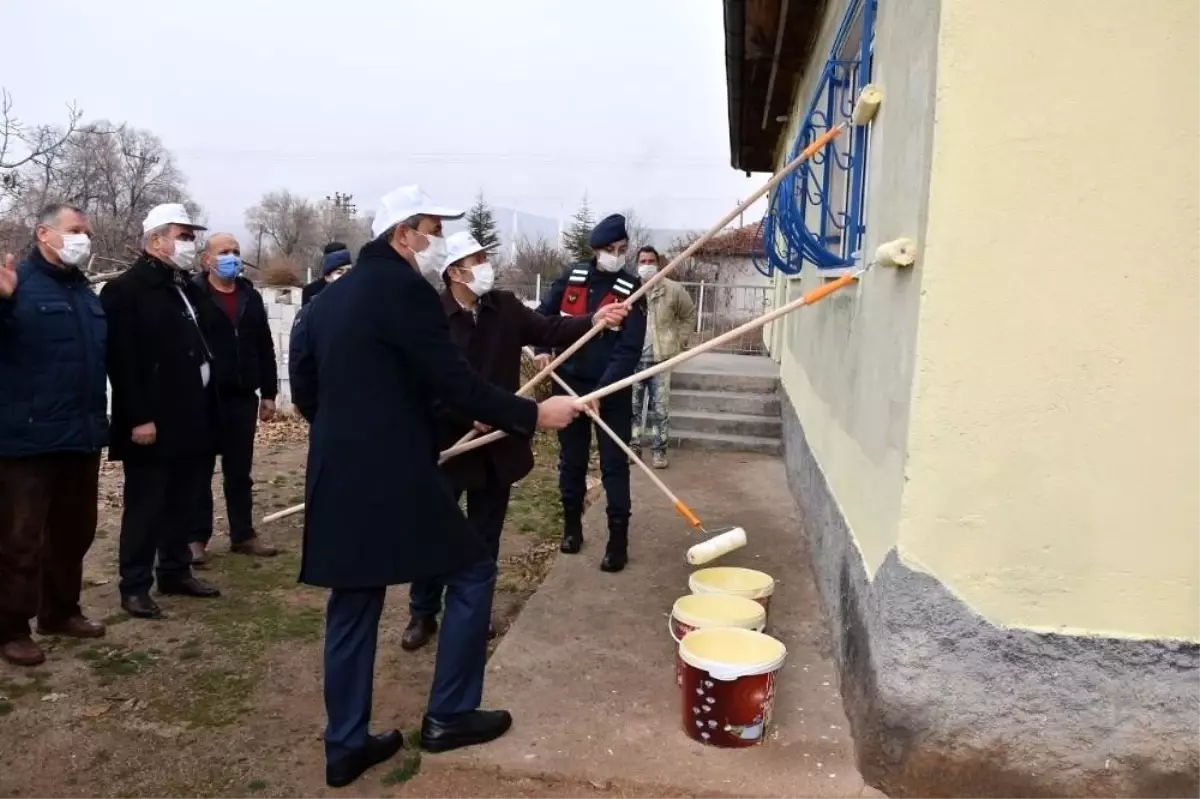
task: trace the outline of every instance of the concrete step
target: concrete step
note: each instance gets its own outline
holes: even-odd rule
[[[782,437],[782,420],[777,417],[729,413],[698,411],[679,411],[671,414],[671,428],[685,431],[769,438],[775,439]]]
[[[671,444],[679,448],[712,451],[761,453],[771,455],[782,455],[782,440],[774,438],[678,430],[673,429],[671,435]]]
[[[716,372],[684,371],[672,372],[671,383],[672,390],[716,392],[730,392],[764,394],[775,394],[779,384],[779,377],[769,375],[751,375]]]
[[[676,390],[673,385],[670,398],[671,413],[687,411],[723,412],[763,416],[778,417],[781,411],[780,401],[776,393],[764,394],[760,393],[686,390]]]

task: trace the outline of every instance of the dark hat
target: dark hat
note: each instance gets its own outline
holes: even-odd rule
[[[323,255],[327,255],[342,250],[348,250],[347,244],[337,241],[331,241],[323,248]]]
[[[588,243],[591,248],[601,248],[622,240],[627,240],[626,221],[624,216],[620,214],[613,214],[598,222],[591,232]]]
[[[335,270],[342,267],[351,266],[351,252],[347,249],[343,249],[326,254],[323,259],[321,273],[323,277],[328,275]]]

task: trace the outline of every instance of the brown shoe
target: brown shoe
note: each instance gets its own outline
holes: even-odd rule
[[[259,557],[272,557],[278,554],[277,548],[263,543],[256,536],[244,541],[231,544],[231,552],[241,554]]]
[[[205,567],[207,554],[205,544],[197,542],[191,542],[189,546],[193,567],[201,568]]]
[[[437,631],[438,625],[437,618],[431,615],[426,617],[413,617],[402,634],[401,645],[405,651],[415,651],[426,645],[433,637]]]
[[[25,636],[5,643],[0,648],[0,657],[11,664],[19,666],[36,666],[42,664],[45,660],[45,655],[41,647],[29,637]]]
[[[45,636],[61,636],[75,638],[98,638],[104,636],[106,630],[102,623],[90,620],[80,614],[57,623],[43,623],[39,621],[37,625],[37,634]]]

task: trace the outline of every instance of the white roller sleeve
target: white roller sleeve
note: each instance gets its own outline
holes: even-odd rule
[[[747,539],[744,528],[737,527],[691,547],[686,554],[687,562],[692,565],[700,565],[711,561],[746,545]]]
[[[917,245],[915,241],[905,238],[900,238],[880,245],[877,249],[875,255],[875,264],[879,266],[904,268],[912,266],[915,261]]]

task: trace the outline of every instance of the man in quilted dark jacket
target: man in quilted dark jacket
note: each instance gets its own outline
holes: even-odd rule
[[[36,666],[46,659],[40,646],[31,639],[29,621],[36,616],[38,634],[78,637],[102,637],[105,627],[84,617],[80,605],[83,559],[95,537],[100,456],[107,442],[106,323],[100,302],[80,268],[90,254],[91,230],[84,213],[70,205],[50,205],[40,215],[35,229],[36,245],[18,267],[9,254],[0,268],[0,657],[15,665]]]

